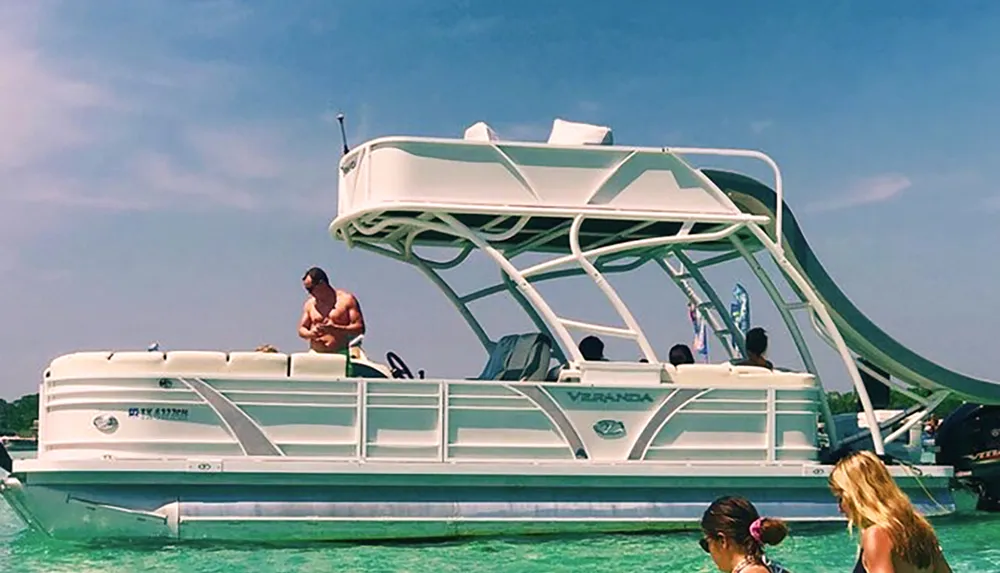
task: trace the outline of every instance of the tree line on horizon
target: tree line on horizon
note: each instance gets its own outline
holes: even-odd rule
[[[857,392],[853,389],[848,392],[827,391],[826,393],[831,412],[835,415],[862,411],[861,405]],[[944,400],[932,413],[942,420],[966,401],[953,396]],[[912,399],[894,390],[891,390],[889,403],[887,409],[900,410],[913,406],[916,402]],[[913,393],[926,397],[930,395],[930,392],[922,389],[914,389]]]
[[[39,395],[36,393],[23,396],[12,402],[0,399],[0,436],[8,436],[12,435],[27,436],[33,434],[33,425],[38,416]]]
[[[27,436],[33,434],[33,425],[38,416],[38,393],[23,396],[12,402],[0,399],[0,435],[14,435]],[[856,391],[845,392],[830,391],[826,392],[831,411],[835,415],[862,411]],[[963,400],[951,396],[933,411],[940,418],[944,418],[962,404]],[[889,409],[904,409],[914,405],[913,400],[893,390],[890,394]],[[915,394],[926,395],[930,393],[916,389]]]

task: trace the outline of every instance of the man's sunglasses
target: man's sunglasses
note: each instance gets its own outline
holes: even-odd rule
[[[699,541],[699,545],[704,552],[709,553],[710,551],[708,541],[706,538],[702,537]]]
[[[323,280],[320,281],[312,284],[306,287],[306,292],[310,294],[319,286],[322,285],[329,284],[331,284]]]
[[[321,285],[326,283],[321,281],[321,282],[311,284],[310,286],[304,287],[307,292],[311,294],[312,294],[315,288]]]

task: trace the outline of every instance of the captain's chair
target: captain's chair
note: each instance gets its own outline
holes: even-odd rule
[[[505,381],[524,380],[541,381],[546,378],[551,356],[552,342],[547,335],[540,333],[506,335],[496,343],[482,372],[475,380],[500,380]]]

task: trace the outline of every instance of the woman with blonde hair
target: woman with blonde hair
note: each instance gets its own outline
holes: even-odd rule
[[[849,523],[849,528],[858,527],[861,531],[860,552],[853,573],[952,573],[942,552],[936,535],[930,523],[916,511],[910,500],[894,481],[884,463],[870,451],[860,451],[848,455],[837,463],[829,478],[829,485]]]

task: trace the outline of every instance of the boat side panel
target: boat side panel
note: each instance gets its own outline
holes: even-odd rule
[[[82,354],[76,366],[66,356],[55,361],[44,384],[45,440],[40,444],[39,459],[156,458],[225,458],[251,456],[455,462],[589,460],[593,462],[642,461],[809,461],[817,458],[818,394],[813,376],[726,365],[689,365],[665,372],[664,383],[643,384],[529,383],[482,381],[351,379],[335,377],[343,362],[329,363],[334,372],[325,377],[315,355],[290,357],[291,374],[275,378],[253,376],[245,366],[239,376],[223,372],[230,366],[222,353],[187,353],[175,360],[172,353]],[[309,374],[294,376],[295,364],[301,358],[300,370]],[[263,363],[270,369],[281,361]],[[195,374],[196,365],[207,371]]]

